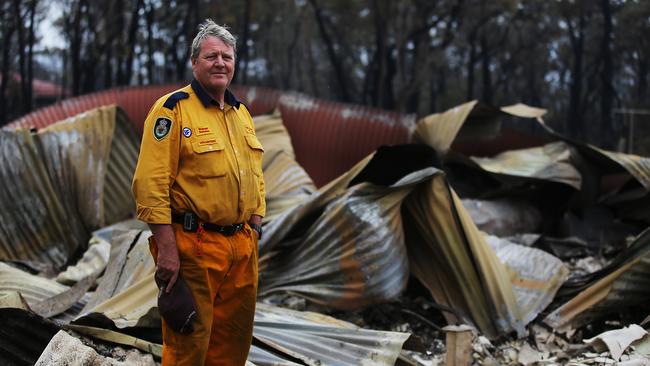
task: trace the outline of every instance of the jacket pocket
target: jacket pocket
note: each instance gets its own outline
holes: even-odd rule
[[[263,147],[255,135],[247,134],[246,133],[245,138],[247,143],[250,148],[251,163],[253,168],[253,172],[258,176],[262,176],[262,159],[264,151]]]
[[[208,138],[195,141],[192,144],[194,155],[192,158],[195,173],[202,178],[207,178],[223,176],[226,174],[226,169],[227,165],[223,142],[214,138]]]

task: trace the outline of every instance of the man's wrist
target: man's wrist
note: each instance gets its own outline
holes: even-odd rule
[[[255,223],[249,221],[248,224],[252,229],[256,231],[258,235],[258,239],[261,239],[262,237],[262,229],[261,225],[259,225]]]

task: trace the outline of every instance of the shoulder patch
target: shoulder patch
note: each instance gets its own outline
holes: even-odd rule
[[[167,108],[168,109],[173,110],[175,106],[180,100],[185,99],[189,97],[189,94],[185,92],[179,91],[177,91],[169,96],[165,102],[164,101],[163,107]]]
[[[153,136],[158,142],[168,135],[171,130],[172,122],[169,118],[163,117],[158,117],[154,125],[153,130]]]

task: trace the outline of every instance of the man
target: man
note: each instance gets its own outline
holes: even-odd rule
[[[162,290],[169,294],[180,276],[187,284],[196,304],[197,315],[192,334],[185,334],[170,328],[170,324],[163,319],[163,365],[244,365],[250,348],[257,289],[257,242],[261,235],[261,219],[265,212],[265,193],[261,165],[263,149],[256,136],[252,119],[247,108],[227,89],[233,77],[235,64],[236,40],[228,30],[208,19],[201,24],[192,44],[191,61],[194,78],[190,85],[160,98],[152,107],[145,122],[140,154],[133,182],[138,218],[148,223],[153,235],[149,245],[157,264],[156,278],[167,286]]]

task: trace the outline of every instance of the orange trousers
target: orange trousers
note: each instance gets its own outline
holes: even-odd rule
[[[180,260],[180,275],[187,283],[196,301],[198,315],[194,323],[194,330],[191,334],[185,335],[168,328],[163,319],[163,345],[162,366],[185,365],[190,366],[245,365],[252,340],[253,321],[255,311],[258,277],[258,249],[257,234],[247,225],[235,235],[227,237],[215,232],[204,231],[200,234],[189,232],[184,232],[180,224],[173,224]],[[153,236],[150,242],[151,255],[157,260],[157,247]]]

